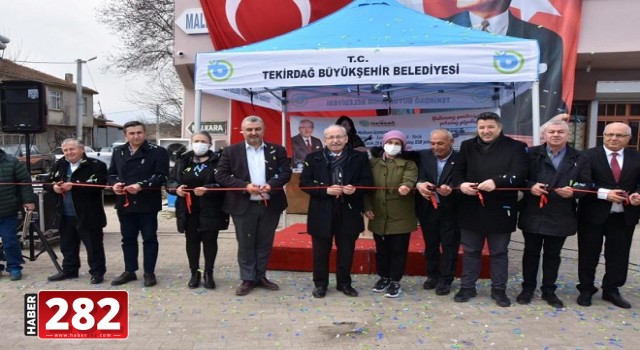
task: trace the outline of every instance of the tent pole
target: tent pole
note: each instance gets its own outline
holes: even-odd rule
[[[540,111],[539,104],[540,106],[539,91],[539,81],[537,80],[533,82],[532,91],[532,97],[531,101],[532,105],[532,129],[533,137],[532,142],[534,146],[540,145]]]
[[[286,117],[287,111],[286,90],[283,94],[282,109],[281,127],[282,137],[282,144],[286,149]],[[283,216],[282,220],[283,224],[283,228],[287,227],[287,211],[286,207],[282,214]],[[286,184],[284,188],[286,194],[288,187]]]
[[[195,101],[194,122],[194,127],[193,129],[194,133],[201,130],[201,124],[202,102],[202,90],[197,89],[196,91],[195,89]]]

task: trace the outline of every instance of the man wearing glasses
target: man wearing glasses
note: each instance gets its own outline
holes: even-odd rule
[[[364,229],[363,213],[364,209],[363,197],[365,192],[357,186],[373,186],[373,178],[366,153],[357,151],[347,145],[348,139],[346,128],[339,125],[332,125],[324,130],[325,148],[307,155],[300,180],[300,187],[310,195],[307,223],[307,229],[312,238],[313,262],[313,279],[315,287],[311,295],[316,298],[322,298],[326,296],[329,279],[329,258],[335,236],[337,251],[337,269],[336,274],[337,290],[352,298],[358,296],[358,292],[352,287],[351,270],[356,241],[359,235]]]
[[[577,287],[580,293],[576,302],[582,306],[590,306],[592,297],[598,290],[594,285],[596,268],[599,262],[603,241],[605,246],[605,272],[602,283],[602,299],[616,306],[627,309],[631,307],[630,303],[622,297],[618,289],[626,283],[630,249],[634,230],[640,216],[640,194],[637,193],[640,182],[640,153],[633,149],[625,149],[631,138],[631,128],[623,123],[616,122],[606,125],[603,134],[603,145],[585,151],[591,162],[592,179],[598,191],[597,196],[593,195],[587,196],[580,200],[578,210],[579,285]]]
[[[293,166],[301,169],[306,155],[312,152],[320,150],[323,146],[321,140],[311,135],[314,133],[314,122],[308,119],[304,119],[299,122],[299,134],[292,137],[293,155],[292,153]]]

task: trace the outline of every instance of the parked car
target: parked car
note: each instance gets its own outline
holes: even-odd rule
[[[55,156],[52,154],[46,154],[41,152],[35,145],[30,145],[30,164],[31,172],[37,174],[50,172],[52,164],[55,162]],[[4,145],[0,145],[0,148],[6,153],[15,157],[25,164],[26,162],[26,146],[23,144],[6,144]]]
[[[87,157],[95,158],[104,162],[108,166],[110,165],[112,152],[111,151],[112,147],[104,147],[99,150],[101,151],[96,151],[88,146],[84,146]],[[63,152],[61,147],[56,147],[51,153],[55,155],[55,159],[56,161],[64,156]],[[108,149],[108,151],[103,151],[103,149]]]

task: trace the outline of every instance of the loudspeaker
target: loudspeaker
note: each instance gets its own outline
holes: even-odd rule
[[[46,90],[43,83],[35,81],[9,80],[5,80],[0,83],[0,114],[2,118],[0,125],[3,132],[12,133],[42,133],[46,131],[47,119]]]

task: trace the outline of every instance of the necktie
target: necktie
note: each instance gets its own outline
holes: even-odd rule
[[[306,141],[306,143],[307,151],[310,152],[312,151],[312,147],[309,139],[304,140]]]
[[[621,174],[621,169],[619,164],[617,160],[618,152],[613,152],[612,155],[611,164],[610,164],[613,175],[616,182],[617,183],[619,182]]]
[[[489,32],[488,28],[490,24],[491,23],[487,20],[483,20],[481,23],[481,31]]]

